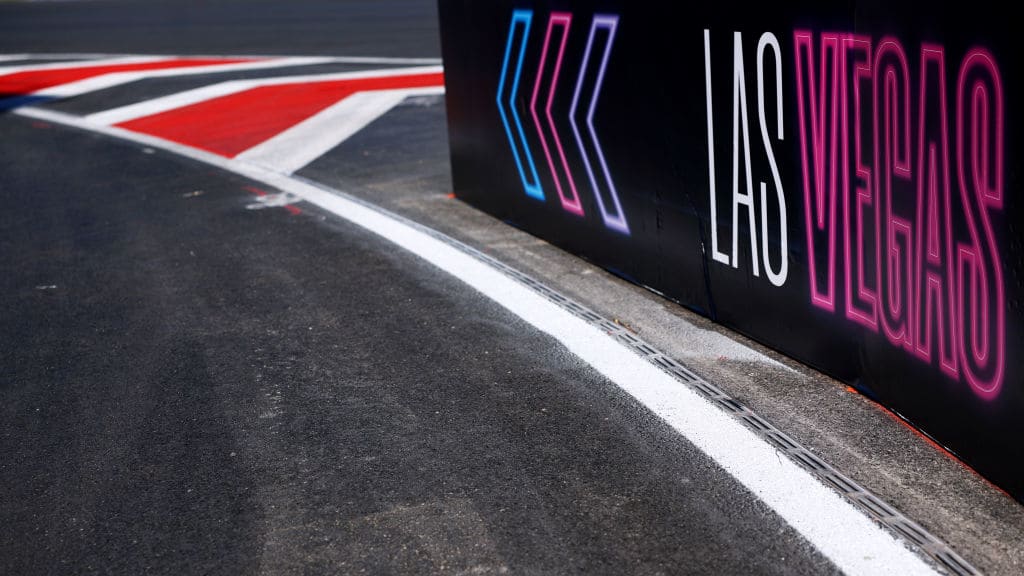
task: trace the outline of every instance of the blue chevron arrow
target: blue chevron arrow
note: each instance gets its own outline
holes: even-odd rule
[[[526,194],[541,201],[545,198],[535,165],[515,103],[518,92],[520,77],[533,13],[532,10],[514,10],[507,42],[497,94],[497,104]],[[523,29],[511,90],[508,96],[507,104],[516,128],[513,133],[505,107],[506,102],[503,98],[508,70],[517,29],[520,25]],[[527,175],[524,166],[524,157],[532,180]]]

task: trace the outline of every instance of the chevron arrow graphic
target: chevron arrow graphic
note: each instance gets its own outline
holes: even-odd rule
[[[497,95],[497,105],[510,143],[517,168],[527,195],[540,200],[545,198],[534,162],[515,103],[518,92],[520,78],[533,12],[529,10],[514,10],[507,41]],[[522,29],[511,87],[506,99],[505,89],[517,33],[520,28]],[[510,116],[515,126],[514,132],[509,120]]]
[[[549,17],[548,25],[543,45],[530,105],[530,111],[537,129],[542,147],[562,206],[566,211],[581,216],[585,214],[579,198],[575,182],[572,176],[561,141],[552,117],[551,108],[558,82],[572,18],[572,13],[552,12]],[[558,155],[563,176],[561,176],[551,153],[545,133],[545,129],[540,120],[537,110],[538,97],[543,83],[546,62],[553,32],[557,27],[562,30],[544,106],[546,124]],[[568,194],[562,186],[563,177],[568,184]]]
[[[617,15],[599,15],[594,15],[570,110],[569,120],[582,155],[587,173],[605,225],[624,234],[630,233],[615,187],[593,124],[593,117],[601,90],[619,19]],[[600,165],[601,172],[609,199],[607,204],[603,198],[602,190],[594,171],[588,152],[576,121],[578,102],[584,85],[584,81],[591,69],[591,56],[595,37],[600,29],[607,30],[607,36],[597,70],[586,118],[586,124],[595,155]]]

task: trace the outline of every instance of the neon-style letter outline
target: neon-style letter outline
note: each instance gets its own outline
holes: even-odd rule
[[[938,354],[941,369],[951,378],[958,377],[958,361],[956,353],[954,271],[952,240],[953,235],[949,162],[948,114],[945,89],[946,85],[944,49],[941,45],[923,44],[920,70],[919,109],[917,160],[918,169],[915,264],[917,274],[913,285],[915,312],[912,316],[914,323],[915,354],[924,362],[931,362],[933,344],[932,340],[933,328],[938,334]],[[927,125],[940,125],[938,135],[925,130]],[[929,106],[926,97],[930,92],[935,94],[937,102]],[[929,90],[929,80],[937,86],[938,90]]]
[[[821,34],[820,70],[816,69],[813,36],[810,31],[796,30],[794,36],[802,174],[805,204],[805,219],[811,301],[814,306],[830,311],[835,311],[836,210],[837,205],[838,95],[839,80],[838,71],[839,36],[833,33]],[[827,251],[825,255],[827,282],[824,290],[819,286],[817,270],[818,250],[815,245],[815,232],[827,234]],[[804,70],[808,77],[807,95],[804,86]]]
[[[968,383],[981,398],[991,400],[999,395],[1005,371],[1005,300],[1002,269],[994,233],[987,211],[1002,210],[1004,185],[1004,102],[1001,78],[994,59],[985,49],[973,48],[963,60],[958,79],[956,122],[956,147],[960,193],[971,239],[971,243],[958,243],[957,277],[958,293],[957,335],[959,340],[959,354]],[[985,268],[985,246],[991,260],[991,278]],[[980,232],[972,214],[974,208],[982,225]],[[965,127],[965,119],[970,113],[970,125]],[[974,81],[968,85],[968,79],[973,76]]]
[[[545,198],[532,155],[530,151],[515,103],[533,12],[529,10],[514,10],[507,41],[497,95],[497,103],[506,133],[510,142],[515,162],[527,195],[540,200]],[[506,112],[504,96],[509,63],[517,30],[521,25],[523,29],[511,89],[508,95],[507,104],[516,128],[514,134]],[[522,156],[525,159],[532,181],[527,176]]]
[[[886,37],[880,42],[875,55],[873,89],[874,144],[874,172],[876,197],[878,203],[876,213],[876,273],[879,303],[879,320],[886,338],[895,346],[902,346],[913,353],[912,317],[914,306],[910,289],[913,276],[911,223],[893,212],[893,196],[897,192],[896,179],[907,183],[911,177],[910,85],[908,61],[901,45],[894,38]]]
[[[862,83],[871,86],[873,75],[872,65],[873,59],[871,41],[869,37],[850,34],[843,37],[840,55],[842,118],[842,167],[844,219],[843,225],[846,317],[876,332],[878,331],[876,292],[866,284],[864,223],[871,217],[874,207],[871,167],[865,164],[862,132],[864,107],[864,102],[871,102],[870,87],[866,97],[862,95]],[[849,133],[851,124],[853,131],[853,164],[854,174],[861,184],[856,185],[851,193],[850,137]],[[849,84],[852,75],[853,104],[851,113],[849,102]],[[851,244],[856,247],[856,257],[854,261]],[[855,283],[857,292],[852,291]]]

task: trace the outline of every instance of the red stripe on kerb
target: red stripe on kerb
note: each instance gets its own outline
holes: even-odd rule
[[[436,73],[263,86],[152,115],[127,121],[118,125],[125,129],[148,134],[227,157],[232,157],[284,131],[354,93],[364,91],[439,86],[443,86],[443,73]]]
[[[189,67],[241,63],[262,60],[249,58],[223,59],[189,59],[185,58],[151,62],[130,63],[101,66],[73,66],[65,68],[17,72],[0,77],[0,95],[22,95],[55,86],[111,73],[169,69]]]

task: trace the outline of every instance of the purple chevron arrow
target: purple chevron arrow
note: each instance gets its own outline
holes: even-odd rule
[[[530,105],[530,109],[551,174],[563,208],[567,211],[580,216],[585,214],[579,198],[575,182],[572,176],[560,138],[553,120],[551,109],[558,81],[572,18],[572,13],[552,12],[549,16],[548,25],[543,45]],[[564,178],[568,185],[569,191],[568,196],[562,186],[562,178],[552,156],[545,133],[537,111],[537,103],[544,77],[545,66],[553,30],[557,27],[562,29],[558,50],[550,80],[550,86],[547,92],[544,108],[547,127],[558,154]]]
[[[570,111],[569,118],[578,145],[604,222],[606,226],[626,234],[630,233],[624,214],[599,141],[593,125],[593,118],[612,47],[619,18],[617,15],[594,15]],[[587,114],[587,128],[598,159],[614,210],[610,213],[602,197],[601,189],[596,178],[575,118],[580,94],[589,68],[591,52],[596,34],[599,29],[606,29],[608,33],[599,65]]]

